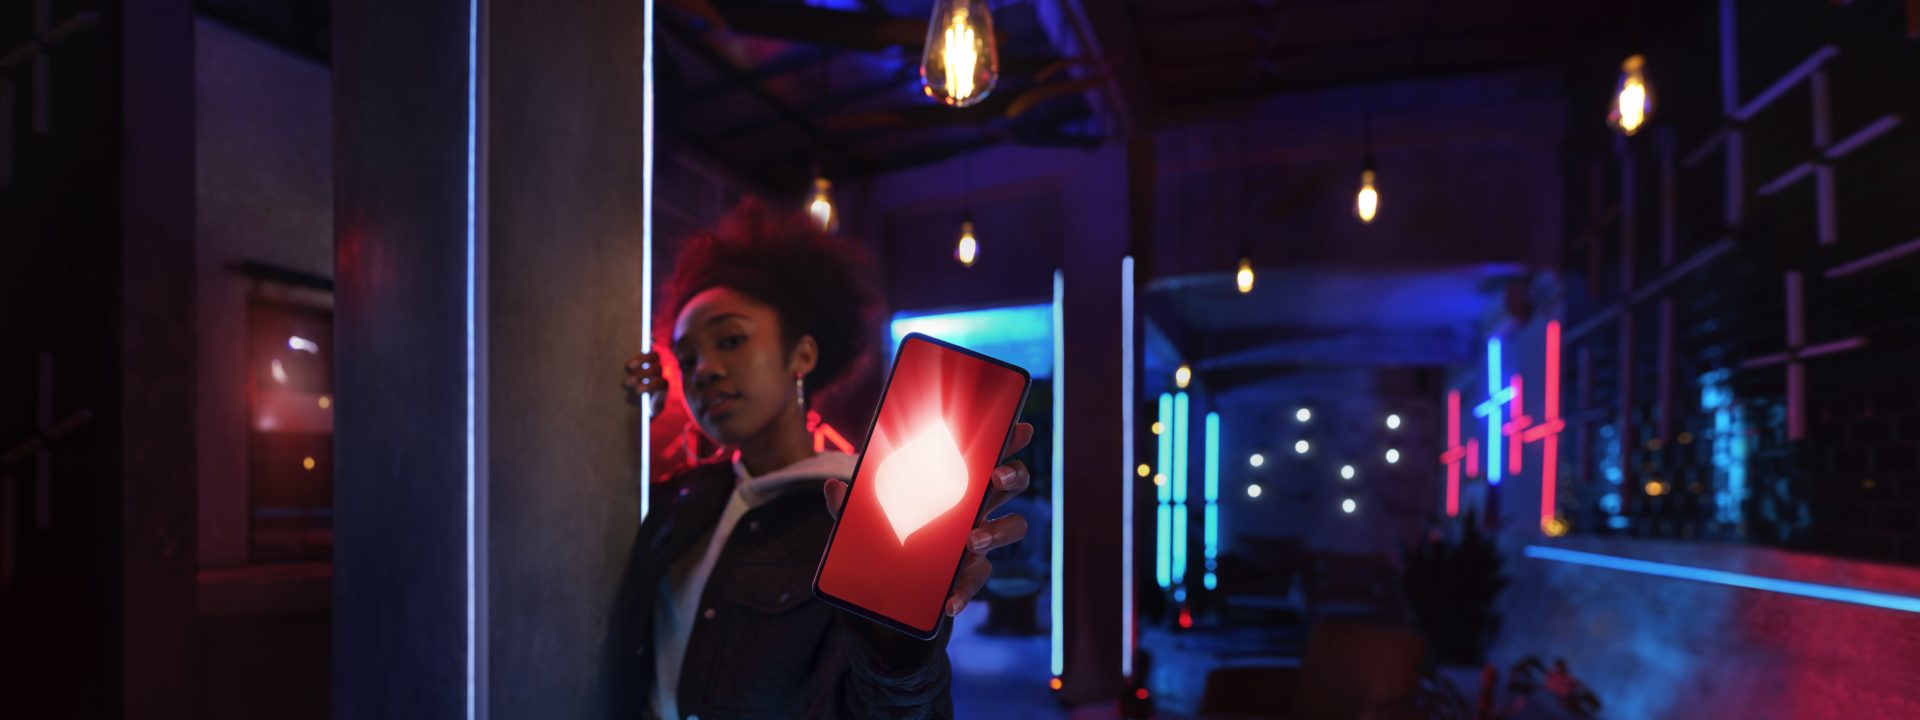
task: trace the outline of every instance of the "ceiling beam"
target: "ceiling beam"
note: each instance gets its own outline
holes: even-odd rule
[[[923,45],[928,29],[928,19],[895,17],[882,12],[836,10],[805,5],[769,2],[761,0],[729,0],[716,4],[731,32],[853,50],[877,51],[895,47]]]
[[[1156,67],[1206,64],[1249,64],[1268,58],[1276,60],[1293,59],[1323,54],[1385,51],[1411,46],[1417,55],[1429,44],[1434,42],[1467,41],[1476,44],[1487,44],[1502,36],[1518,35],[1539,37],[1542,44],[1549,43],[1565,25],[1561,21],[1552,21],[1493,27],[1481,27],[1448,32],[1428,32],[1362,41],[1318,38],[1315,42],[1271,45],[1272,52],[1188,55],[1156,55]]]
[[[1146,129],[1146,123],[1157,111],[1153,89],[1145,70],[1148,66],[1143,50],[1142,39],[1132,11],[1133,3],[1104,0],[1063,0],[1071,15],[1080,39],[1090,54],[1107,69],[1106,96],[1119,122],[1121,138],[1129,138]]]
[[[918,83],[918,74],[910,69],[905,69],[893,77],[835,94],[823,102],[822,106],[811,111],[804,111],[811,121],[819,123],[838,109],[888,95],[904,88],[909,82]],[[782,124],[783,120],[778,117],[765,117],[753,121],[715,130],[710,134],[718,141],[725,142],[753,136]]]
[[[757,85],[790,73],[817,68],[819,64],[826,61],[830,54],[827,50],[821,48],[795,45],[787,52],[749,71],[747,77]],[[698,104],[719,98],[738,90],[738,85],[729,81],[723,81],[692,90],[686,94],[684,101],[690,104]]]
[[[803,113],[795,109],[763,86],[752,80],[749,72],[737,66],[681,22],[669,17],[662,17],[660,25],[668,35],[685,47],[695,56],[726,77],[773,112],[776,117],[794,126],[820,144],[824,151],[838,156],[849,165],[856,174],[867,172],[867,164],[834,136],[824,130]]]

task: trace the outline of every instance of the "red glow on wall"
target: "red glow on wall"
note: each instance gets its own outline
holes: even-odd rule
[[[1178,615],[1178,625],[1183,629],[1191,629],[1193,626],[1193,620],[1190,608],[1182,606]]]

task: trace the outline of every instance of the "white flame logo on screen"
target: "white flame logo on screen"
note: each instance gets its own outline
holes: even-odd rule
[[[967,486],[965,462],[944,420],[936,420],[916,437],[897,449],[882,462],[874,479],[878,502],[903,546],[908,537],[959,503],[965,495]]]

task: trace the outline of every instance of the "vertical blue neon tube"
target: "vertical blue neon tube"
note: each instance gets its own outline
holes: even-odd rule
[[[1488,439],[1488,459],[1486,465],[1489,484],[1498,484],[1502,478],[1502,443],[1503,437],[1500,432],[1501,417],[1500,413],[1501,399],[1505,389],[1502,385],[1502,345],[1499,337],[1490,337],[1488,343],[1488,387],[1489,401],[1487,405]]]
[[[471,720],[484,714],[480,707],[481,600],[484,584],[481,578],[479,495],[483,489],[480,471],[478,385],[480,374],[477,333],[484,328],[479,317],[480,248],[478,162],[477,153],[479,91],[478,57],[480,0],[469,0],[467,92],[465,272],[466,356],[465,399],[466,403],[465,532],[466,595],[465,600],[465,717]]]
[[[1187,504],[1188,492],[1190,439],[1189,428],[1190,409],[1189,396],[1186,392],[1179,392],[1174,399],[1174,446],[1172,476],[1173,514],[1172,580],[1175,585],[1185,585],[1186,579],[1189,539],[1188,524],[1190,515]]]
[[[1204,511],[1203,552],[1205,562],[1204,587],[1211,591],[1217,587],[1216,564],[1218,545],[1218,524],[1217,509],[1219,474],[1219,458],[1220,418],[1218,412],[1208,412],[1205,419],[1203,482]]]
[[[1121,316],[1123,328],[1121,337],[1122,479],[1123,485],[1121,563],[1121,631],[1122,635],[1121,676],[1126,679],[1134,677],[1133,656],[1136,643],[1134,569],[1136,551],[1134,514],[1135,444],[1135,343],[1136,339],[1134,257],[1124,255],[1121,262]]]
[[[1053,376],[1051,486],[1051,507],[1050,604],[1050,669],[1053,676],[1060,677],[1064,670],[1064,594],[1066,587],[1064,576],[1064,486],[1066,476],[1064,470],[1065,366],[1064,321],[1064,283],[1062,271],[1057,269],[1053,275],[1052,328]]]
[[[1154,469],[1156,474],[1157,519],[1156,528],[1156,579],[1162,590],[1172,586],[1171,550],[1171,524],[1172,476],[1169,468],[1172,463],[1174,448],[1173,435],[1173,399],[1171,394],[1162,393],[1158,400],[1158,414],[1161,431],[1157,437],[1157,463]]]

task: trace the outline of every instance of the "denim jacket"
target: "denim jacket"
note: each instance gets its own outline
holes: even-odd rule
[[[747,511],[725,543],[706,585],[683,659],[676,704],[683,720],[727,720],[753,718],[952,718],[951,672],[945,649],[951,622],[947,618],[922,659],[893,666],[858,640],[850,624],[869,622],[816,599],[810,586],[833,522],[820,493],[795,490]],[[639,528],[615,606],[609,642],[614,654],[611,707],[618,718],[651,718],[646,696],[654,677],[653,606],[666,570],[698,545],[716,523],[733,490],[735,478],[731,465],[719,462],[690,469],[655,487],[653,510]]]

